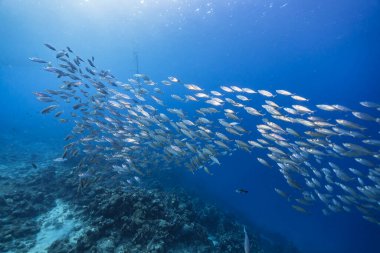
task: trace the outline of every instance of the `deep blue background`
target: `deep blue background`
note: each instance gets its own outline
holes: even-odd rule
[[[135,70],[133,52],[137,51],[140,58],[140,71],[147,74],[154,80],[159,81],[172,74],[190,83],[196,83],[208,89],[227,84],[235,84],[253,88],[278,89],[287,89],[309,98],[316,103],[336,103],[354,107],[359,101],[368,100],[380,101],[380,1],[361,1],[347,0],[321,1],[304,0],[258,1],[172,1],[168,0],[156,1],[60,1],[44,0],[40,1],[0,0],[0,107],[1,131],[6,132],[11,130],[35,135],[36,139],[61,138],[69,131],[69,125],[63,126],[38,114],[43,105],[37,102],[31,92],[58,85],[57,80],[42,72],[37,64],[29,63],[28,56],[51,58],[50,52],[41,44],[50,43],[59,48],[69,45],[75,52],[86,57],[94,56],[98,66],[109,69],[121,79],[126,80]],[[343,214],[326,217],[315,213],[304,215],[294,212],[284,200],[274,193],[273,187],[284,184],[278,172],[264,168],[251,156],[239,152],[233,156],[223,159],[223,166],[211,177],[200,173],[183,181],[208,198],[269,230],[281,233],[302,249],[312,252],[380,252],[380,228],[364,221],[356,215]],[[248,196],[237,195],[232,191],[239,186],[251,190]]]

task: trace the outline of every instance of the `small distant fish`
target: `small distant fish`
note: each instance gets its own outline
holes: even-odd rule
[[[334,111],[338,110],[337,108],[331,105],[322,104],[318,104],[317,106],[316,104],[316,107],[322,110],[329,111]]]
[[[41,63],[48,63],[48,62],[42,59],[35,57],[31,57],[28,59],[34,62]]]
[[[266,97],[274,97],[274,95],[270,92],[266,90],[258,90],[258,93]]]
[[[336,119],[336,122],[339,124],[349,128],[357,129],[362,130],[362,131],[366,129],[366,128],[361,126],[361,125],[358,124],[347,120],[341,119]]]
[[[57,100],[55,100],[50,97],[37,97],[38,100],[42,102],[54,102]]]
[[[277,93],[281,95],[287,96],[291,96],[294,94],[290,92],[285,90],[276,90],[276,94]]]
[[[243,92],[243,91],[240,87],[236,86],[230,86],[230,88],[234,91],[239,92]]]
[[[49,113],[54,110],[59,106],[57,105],[53,105],[49,106],[45,108],[41,111],[42,114],[46,114]]]
[[[358,112],[352,112],[352,113],[355,117],[363,120],[372,121],[376,121],[376,119],[372,116],[366,113]]]
[[[248,190],[240,188],[238,189],[236,189],[235,192],[238,193],[243,194],[247,194],[248,192]]]
[[[180,82],[179,79],[173,76],[169,76],[168,78],[171,82],[175,82],[176,83]]]
[[[372,108],[380,108],[380,104],[368,101],[362,101],[364,102],[360,102],[360,106],[361,105],[365,107]]]
[[[257,160],[263,165],[267,167],[271,168],[271,167],[266,160],[263,159],[259,157],[257,157]]]
[[[56,55],[56,58],[60,58],[64,56],[67,56],[67,53],[64,51],[60,51],[62,52],[58,52]]]
[[[292,95],[291,98],[295,99],[293,100],[302,101],[308,101],[310,100],[303,97],[296,95]]]
[[[190,90],[198,91],[202,91],[203,89],[198,86],[194,84],[184,84],[185,87]]]
[[[37,169],[38,168],[36,164],[34,163],[31,164],[34,169]]]
[[[313,111],[304,106],[298,105],[292,105],[293,108],[297,111],[301,113],[304,113],[309,114],[313,113]]]
[[[57,49],[49,44],[45,43],[44,45],[50,49],[54,51],[57,51],[55,50]]]
[[[242,91],[249,94],[253,94],[258,93],[254,90],[249,88],[242,88]]]
[[[60,111],[56,113],[55,116],[56,117],[60,117],[58,116],[62,115],[63,111]]]
[[[277,188],[274,188],[277,193],[281,196],[286,199],[289,199],[289,195],[281,190]]]
[[[211,175],[213,175],[213,172],[212,174],[206,166],[203,166],[204,171],[208,174]]]
[[[95,68],[95,64],[94,66],[93,60],[88,59],[88,63],[93,67]]]
[[[231,93],[232,92],[234,92],[234,90],[226,86],[220,86],[220,87],[223,91]]]
[[[306,213],[307,211],[303,208],[299,206],[295,205],[292,205],[292,208],[297,211],[302,213]]]

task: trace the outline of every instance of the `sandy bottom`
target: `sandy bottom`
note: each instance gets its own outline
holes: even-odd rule
[[[56,200],[56,206],[51,210],[47,213],[38,218],[41,225],[41,229],[37,235],[36,242],[35,246],[29,250],[29,253],[40,253],[47,252],[47,248],[55,241],[63,238],[67,236],[72,243],[76,242],[83,231],[83,224],[80,219],[75,218],[74,213],[70,209],[69,205],[60,200]]]

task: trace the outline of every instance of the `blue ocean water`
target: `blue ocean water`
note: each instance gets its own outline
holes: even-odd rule
[[[213,1],[189,0],[91,1],[38,1],[0,0],[0,48],[1,132],[26,135],[37,141],[53,142],[57,145],[64,146],[62,139],[70,130],[70,125],[61,124],[38,113],[43,107],[31,93],[51,87],[57,82],[55,78],[42,72],[39,66],[30,62],[27,57],[50,58],[50,53],[42,44],[49,43],[60,48],[69,46],[80,55],[88,57],[94,56],[98,65],[111,70],[114,75],[125,80],[136,72],[135,52],[139,57],[139,71],[148,75],[154,80],[161,80],[173,75],[211,90],[223,85],[235,85],[268,90],[283,89],[290,90],[308,98],[315,104],[340,104],[350,107],[356,107],[359,101],[380,101],[380,47],[380,1],[357,1],[346,0],[326,1],[263,0],[251,1]],[[203,173],[190,174],[186,173],[181,183],[205,198],[234,213],[266,230],[281,234],[304,252],[379,252],[380,227],[365,221],[356,213],[341,213],[325,216],[318,212],[304,214],[296,212],[272,188],[287,184],[276,170],[265,168],[250,154],[240,151],[221,159],[222,166],[215,168],[213,177]],[[234,193],[236,188],[249,189],[249,194],[241,195]]]

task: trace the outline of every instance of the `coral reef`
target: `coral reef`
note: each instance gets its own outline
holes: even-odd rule
[[[108,180],[102,180],[78,191],[78,174],[72,171],[70,164],[63,166],[50,167],[34,170],[22,177],[11,178],[6,174],[0,173],[0,211],[2,215],[0,222],[0,252],[131,252],[167,253],[182,252],[243,252],[243,226],[233,215],[224,213],[218,208],[178,188],[164,189],[157,183],[150,182],[133,186],[125,187],[111,174]],[[273,243],[269,244],[262,240],[259,231],[248,226],[252,247],[250,252],[297,252],[295,248]]]
[[[243,227],[233,220],[197,199],[183,194],[163,192],[155,189],[147,190],[135,187],[127,191],[115,190],[108,190],[98,187],[86,196],[93,200],[84,208],[91,228],[78,240],[76,250],[81,251],[94,251],[100,246],[111,250],[103,252],[113,252],[117,249],[123,252],[238,252],[243,252],[241,233]]]
[[[40,229],[38,222],[35,218],[40,215],[48,211],[54,206],[55,194],[57,186],[55,184],[55,170],[52,168],[45,171],[44,173],[17,179],[10,179],[3,175],[0,183],[1,187],[0,200],[0,211],[1,215],[0,224],[0,251],[5,252],[10,249],[15,249],[19,252],[26,252],[33,244],[34,238]]]

